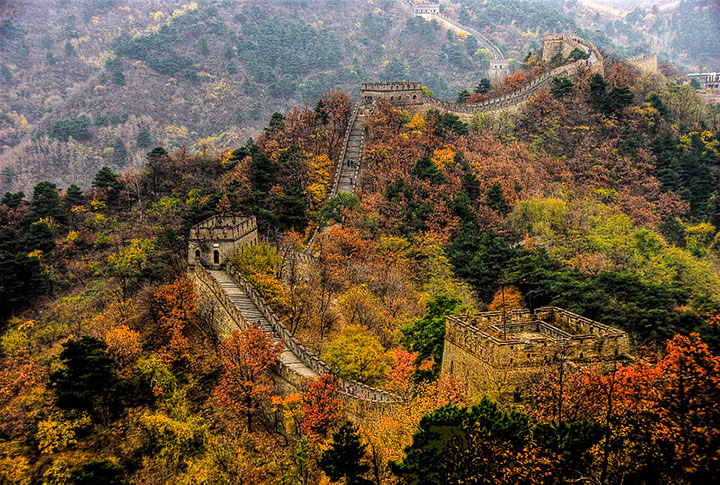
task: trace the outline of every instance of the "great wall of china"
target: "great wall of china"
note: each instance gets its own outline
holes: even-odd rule
[[[232,254],[246,245],[258,243],[257,227],[254,218],[245,218],[241,221],[217,216],[192,227],[188,253],[189,273],[205,305],[209,305],[218,336],[225,339],[234,330],[243,330],[256,323],[284,347],[275,372],[276,390],[283,394],[299,391],[306,381],[323,374],[333,374],[332,369],[314,353],[298,342],[251,283],[228,263]],[[475,104],[458,104],[437,99],[424,93],[420,82],[362,83],[360,99],[356,103],[349,119],[337,165],[330,197],[355,191],[360,173],[365,135],[364,119],[370,114],[378,99],[383,99],[400,108],[415,111],[434,109],[456,114],[465,120],[478,112],[489,112],[516,109],[559,76],[575,77],[583,72],[603,73],[604,69],[603,57],[595,46],[580,38],[566,35],[550,35],[545,38],[544,59],[565,56],[576,47],[583,49],[591,57],[554,68],[514,92]],[[339,377],[341,392],[352,414],[361,419],[366,410],[374,408],[382,410],[400,401],[399,397],[382,390]],[[405,0],[421,11],[415,15],[429,15],[476,37],[491,53],[498,66],[506,61],[498,48],[477,31],[463,27],[431,9],[432,5],[420,6]],[[308,265],[314,263],[314,243],[319,233],[315,231],[304,253],[281,247],[287,257]],[[424,6],[431,10],[423,11]]]

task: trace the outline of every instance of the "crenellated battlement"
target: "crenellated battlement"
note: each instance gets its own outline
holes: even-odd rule
[[[463,315],[447,316],[442,368],[441,373],[463,379],[471,392],[483,392],[481,381],[488,378],[502,378],[512,385],[517,385],[534,373],[542,372],[545,366],[561,361],[574,365],[600,365],[630,358],[630,341],[626,332],[557,307],[543,307],[532,312],[525,310],[500,311],[479,313],[472,318]]]

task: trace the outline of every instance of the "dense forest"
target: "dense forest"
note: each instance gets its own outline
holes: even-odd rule
[[[189,6],[172,14],[154,12],[155,24],[138,35],[116,35],[96,71],[87,67],[90,82],[114,93],[87,100],[83,81],[69,98],[40,96],[16,70],[9,86],[47,99],[11,98],[34,114],[8,153],[24,146],[39,150],[49,167],[26,194],[8,184],[0,203],[0,408],[0,481],[11,483],[314,483],[343,480],[347,483],[556,483],[585,480],[607,483],[709,483],[720,471],[717,400],[720,396],[720,117],[690,87],[674,84],[659,74],[640,75],[620,61],[609,61],[604,75],[559,79],[516,112],[494,115],[478,113],[468,123],[449,113],[401,111],[380,100],[369,116],[358,191],[328,198],[353,101],[351,92],[322,89],[375,76],[396,79],[433,70],[418,57],[400,57],[369,72],[344,66],[352,42],[365,43],[360,56],[374,57],[385,35],[443,38],[444,54],[432,62],[450,62],[456,42],[422,21],[387,22],[389,3],[380,2],[375,13],[362,15],[350,34],[339,35],[319,21],[278,18],[248,4],[239,16],[227,15],[228,4]],[[550,366],[541,378],[514,394],[501,384],[470,396],[459,379],[439,376],[446,315],[555,305],[629,332],[637,357],[608,370]],[[394,406],[363,420],[353,414],[331,373],[307,382],[296,394],[276,395],[271,376],[280,348],[254,326],[220,340],[213,330],[213,316],[187,276],[186,250],[189,227],[215,214],[255,215],[264,242],[238,253],[231,262],[260,292],[297,339],[343,376],[390,391],[401,398]],[[108,0],[85,8],[88,16],[64,17],[62,59],[56,38],[36,47],[23,24],[9,24],[13,45],[48,51],[45,62],[82,66],[84,28],[102,29],[101,8],[131,25],[143,14]],[[177,120],[175,139],[148,113],[156,109],[206,121],[241,115],[239,126],[256,116],[264,120],[260,135],[239,141],[244,132],[228,129],[227,150],[200,139],[218,126],[189,130]],[[305,248],[317,228],[319,253],[302,278],[287,277],[279,247]],[[139,86],[149,71],[161,84],[148,90],[146,115],[123,111],[123,90]],[[305,99],[308,106],[269,114],[275,100],[250,113],[262,94],[271,99]],[[95,171],[80,152],[95,146],[81,142],[101,137],[107,145]],[[51,178],[53,159],[84,163]],[[224,76],[231,71],[240,89],[255,93],[236,100]],[[565,28],[563,17],[548,13],[542,28]],[[479,84],[470,74],[455,80],[458,91]],[[488,89],[499,90],[528,78],[520,74]],[[207,100],[187,94],[207,85],[213,86]],[[189,57],[196,53],[212,58],[212,70]],[[278,2],[279,8],[304,10],[305,2]],[[175,101],[162,108],[165,92]],[[538,24],[517,20],[523,30]]]
[[[63,186],[89,187],[94,173],[105,165],[120,174],[142,168],[146,151],[158,144],[170,149],[185,147],[193,153],[235,147],[249,137],[255,137],[273,112],[285,112],[294,107],[312,105],[327,89],[341,89],[357,95],[358,82],[374,80],[419,80],[440,98],[451,99],[464,87],[477,84],[484,76],[480,66],[487,54],[473,38],[457,38],[435,24],[412,17],[400,1],[382,0],[366,4],[333,0],[297,0],[236,2],[221,0],[182,3],[175,0],[129,2],[122,0],[96,0],[91,2],[3,0],[0,39],[3,55],[0,97],[3,134],[0,146],[0,191],[30,191],[35,184],[48,178]],[[541,47],[544,33],[565,31],[578,33],[614,55],[628,56],[655,51],[661,53],[661,60],[671,60],[693,69],[718,62],[712,32],[718,28],[717,8],[708,0],[684,1],[673,11],[637,10],[620,19],[591,15],[571,2],[489,1],[470,0],[442,6],[443,13],[488,34],[517,66]],[[43,29],[35,27],[41,17]]]

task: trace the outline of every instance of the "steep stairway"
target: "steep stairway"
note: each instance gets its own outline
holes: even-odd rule
[[[364,108],[361,108],[350,131],[347,148],[344,159],[340,161],[342,164],[340,168],[341,172],[338,186],[337,193],[352,193],[354,188],[354,182],[359,170],[360,164],[361,152],[364,139],[364,128],[363,124],[366,114]]]
[[[230,300],[239,311],[248,323],[257,323],[262,330],[272,335],[276,342],[281,342],[281,339],[273,333],[272,326],[249,297],[233,280],[225,271],[219,270],[209,270],[210,275],[216,280]],[[302,377],[314,378],[319,375],[308,367],[290,350],[283,346],[283,350],[280,357],[283,365],[294,371]],[[226,338],[230,335],[221,335],[221,338]]]

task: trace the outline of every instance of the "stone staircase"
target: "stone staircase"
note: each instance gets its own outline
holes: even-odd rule
[[[209,274],[220,286],[228,298],[244,318],[246,322],[256,324],[264,331],[272,335],[276,342],[281,342],[282,340],[274,334],[272,326],[255,304],[236,282],[224,270],[209,270]],[[280,358],[281,364],[303,378],[314,378],[319,375],[307,366],[290,350],[284,346]],[[230,335],[221,335],[220,338],[226,338]]]
[[[364,127],[363,123],[366,115],[365,109],[361,108],[350,130],[347,147],[344,159],[340,161],[342,164],[340,168],[341,172],[338,186],[337,193],[353,193],[360,166],[362,147],[364,143]]]

